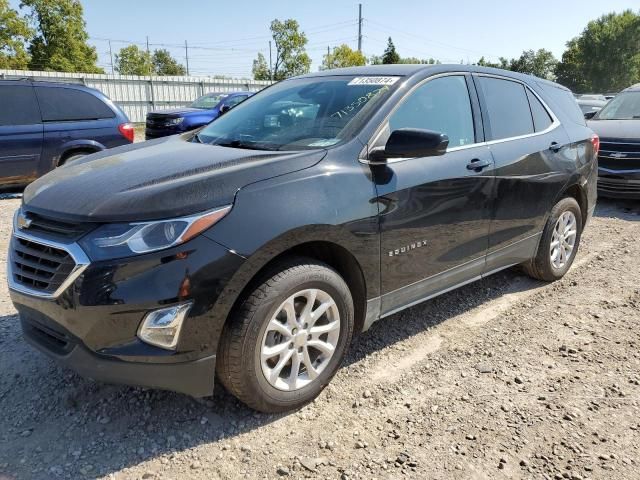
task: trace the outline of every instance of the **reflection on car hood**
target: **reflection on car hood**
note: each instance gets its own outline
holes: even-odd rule
[[[587,122],[589,127],[602,139],[633,139],[640,142],[640,119],[635,119],[631,120],[593,120]]]
[[[141,221],[182,216],[232,203],[237,190],[251,183],[309,167],[320,161],[327,152],[320,150],[297,152],[273,152],[230,148],[187,142],[184,137],[176,136],[115,148],[88,156],[60,167],[30,184],[24,192],[23,201],[25,209],[57,218],[78,221],[110,222],[115,221]]]
[[[161,116],[176,117],[182,115],[187,115],[194,112],[201,113],[207,111],[207,110],[197,108],[183,107],[181,108],[167,109],[161,110],[157,110],[150,112],[150,115],[155,117],[157,116]]]

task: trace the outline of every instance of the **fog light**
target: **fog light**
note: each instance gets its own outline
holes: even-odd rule
[[[171,307],[155,310],[147,314],[141,324],[138,330],[138,337],[143,341],[152,345],[171,350],[176,348],[183,322],[193,303],[189,302]]]

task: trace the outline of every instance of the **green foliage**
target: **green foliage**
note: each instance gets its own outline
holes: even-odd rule
[[[29,9],[28,17],[35,30],[35,35],[29,48],[31,59],[28,67],[33,70],[41,70],[70,72],[103,73],[103,70],[96,65],[97,59],[96,49],[87,43],[89,37],[83,17],[83,9],[79,0],[22,0],[21,8],[25,7]]]
[[[308,41],[304,32],[299,31],[299,25],[296,20],[290,19],[283,21],[276,19],[271,22],[270,28],[275,46],[275,61],[272,74],[265,75],[265,69],[269,74],[264,57],[260,53],[253,63],[254,79],[261,79],[273,77],[274,80],[282,80],[292,76],[304,74],[310,72],[311,59],[306,52],[305,47]]]
[[[397,52],[393,43],[391,37],[389,37],[387,46],[383,54],[382,59],[382,64],[397,64],[400,60],[400,56]]]
[[[257,58],[253,62],[252,71],[254,80],[270,80],[271,76],[268,65],[264,56],[262,53],[258,53]]]
[[[167,49],[159,49],[154,51],[152,58],[153,70],[156,75],[167,76],[179,76],[186,75],[186,68],[175,59],[171,55]]]
[[[400,60],[396,63],[403,64],[425,64],[427,65],[440,64],[442,63],[438,60],[431,58],[425,59],[421,59],[417,57],[408,57],[404,58],[400,58]]]
[[[132,45],[122,48],[116,55],[115,64],[115,68],[117,72],[123,75],[135,75],[146,76],[154,74],[154,67],[153,58],[150,53],[145,50],[141,49],[136,45]]]
[[[611,13],[590,22],[580,35],[567,43],[567,49],[564,53],[556,71],[558,81],[574,91],[581,92],[599,92],[618,91],[632,84],[640,82],[640,12],[635,13],[629,9],[619,14]]]
[[[18,12],[10,7],[8,0],[0,0],[0,69],[16,69],[25,70],[28,68],[29,58],[26,48],[26,44],[33,35],[33,31],[29,26],[28,21],[19,16]]]
[[[320,70],[340,68],[354,66],[362,66],[366,64],[367,59],[361,52],[351,49],[347,44],[343,44],[334,48],[331,54],[324,55],[323,61]]]
[[[498,62],[491,62],[482,57],[478,60],[477,65],[503,69],[533,75],[551,80],[555,79],[555,72],[557,60],[550,51],[540,48],[537,52],[533,50],[523,51],[519,58],[509,60],[504,57],[500,57]]]

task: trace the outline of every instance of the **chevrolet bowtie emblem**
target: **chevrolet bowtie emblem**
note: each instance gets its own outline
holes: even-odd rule
[[[17,219],[17,225],[19,229],[27,229],[31,226],[32,220],[26,217],[23,213],[19,213]]]
[[[617,158],[623,158],[627,157],[627,154],[625,153],[620,152],[616,152],[611,154],[610,153],[610,157]]]

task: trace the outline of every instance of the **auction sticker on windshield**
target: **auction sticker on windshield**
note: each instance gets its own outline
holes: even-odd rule
[[[357,77],[352,80],[347,84],[351,86],[356,85],[392,85],[398,81],[401,77],[387,76],[369,76],[365,77]]]

